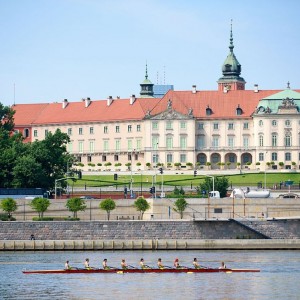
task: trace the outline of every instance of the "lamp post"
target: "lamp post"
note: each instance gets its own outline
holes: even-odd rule
[[[213,184],[212,192],[213,190],[214,192],[214,176],[208,175],[202,175],[210,178],[212,178]],[[209,214],[210,200],[210,195],[208,192],[208,220],[209,218]]]
[[[265,167],[264,178],[264,190],[266,190],[266,172],[267,166],[266,168],[267,164],[265,163]],[[266,150],[265,155],[266,157],[268,152]],[[265,162],[267,161],[265,156]]]
[[[73,177],[64,177],[66,178],[55,179],[55,201],[57,198],[57,182],[70,179],[76,179]]]
[[[131,165],[130,167],[131,173],[130,177],[131,175],[130,184],[130,195],[132,199],[133,197],[133,189],[132,191],[133,187],[133,183],[132,185],[133,181],[133,177],[132,166],[132,160],[133,152],[136,150],[134,149],[132,150],[131,151]]]

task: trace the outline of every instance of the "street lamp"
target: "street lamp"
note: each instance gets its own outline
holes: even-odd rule
[[[132,199],[133,197],[133,190],[132,192],[133,186],[132,184],[133,180],[132,165],[132,160],[133,152],[135,152],[135,149],[134,149],[132,150],[131,151],[131,169],[130,167],[131,172],[130,187],[130,194]]]

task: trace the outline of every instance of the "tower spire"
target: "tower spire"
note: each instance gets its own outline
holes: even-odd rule
[[[231,53],[233,53],[233,47],[234,49],[233,41],[232,26],[232,21],[233,21],[231,18],[231,23],[230,38],[230,43],[229,48]]]
[[[147,60],[146,63],[146,69],[145,78],[147,81],[148,77],[147,66]]]

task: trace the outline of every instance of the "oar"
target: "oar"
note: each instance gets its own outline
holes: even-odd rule
[[[165,266],[164,264],[163,268],[173,269],[173,267],[169,266]]]
[[[154,268],[148,265],[144,265],[144,267],[151,269],[152,269]]]
[[[133,269],[138,269],[135,267],[130,265],[126,265],[129,267]]]

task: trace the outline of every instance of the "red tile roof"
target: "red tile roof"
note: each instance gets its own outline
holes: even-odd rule
[[[254,111],[260,99],[264,98],[270,95],[280,92],[282,90],[260,90],[257,94],[252,90],[234,90],[224,93],[221,91],[197,91],[197,93],[192,93],[192,91],[174,91],[170,90],[163,98],[136,98],[135,102],[130,106],[129,99],[115,99],[109,107],[106,100],[92,100],[89,106],[86,109],[84,101],[76,102],[69,102],[65,109],[61,103],[41,104],[18,104],[12,107],[16,110],[15,119],[16,126],[29,125],[56,124],[90,122],[106,122],[130,120],[142,120],[150,109],[152,115],[159,114],[167,109],[168,99],[172,100],[172,108],[182,114],[187,114],[189,109],[192,108],[194,117],[206,119],[216,119],[249,118]],[[208,105],[213,111],[212,116],[206,116],[206,109]],[[243,113],[239,116],[236,115],[236,109],[238,106],[242,109]]]

